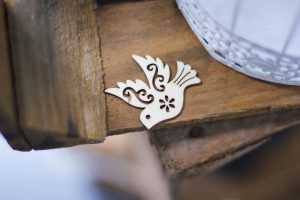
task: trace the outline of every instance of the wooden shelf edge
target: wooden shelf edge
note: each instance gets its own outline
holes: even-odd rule
[[[262,142],[269,139],[272,135],[283,129],[300,124],[300,109],[285,111],[275,113],[242,118],[237,120],[227,120],[216,122],[210,122],[194,127],[187,127],[175,130],[171,129],[163,131],[154,132],[150,134],[150,138],[161,159],[163,164],[172,177],[189,175],[200,172],[203,173],[216,166],[220,165],[220,163],[226,163],[226,158],[232,160],[242,152],[257,145]]]

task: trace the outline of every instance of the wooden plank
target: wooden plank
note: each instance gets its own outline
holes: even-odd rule
[[[13,65],[21,127],[34,149],[40,149],[69,146],[78,144],[100,142],[104,140],[107,130],[109,135],[145,129],[139,121],[140,110],[129,106],[118,98],[108,95],[106,104],[103,91],[105,82],[106,87],[114,87],[118,81],[122,81],[139,78],[145,80],[143,73],[131,58],[131,54],[160,56],[164,61],[170,64],[174,76],[175,70],[175,60],[181,60],[190,64],[198,71],[203,82],[201,86],[193,87],[187,90],[185,108],[180,116],[157,126],[155,130],[167,128],[192,125],[220,120],[225,120],[300,108],[300,88],[285,86],[263,82],[247,77],[232,70],[212,59],[201,45],[190,29],[177,8],[175,2],[170,0],[112,4],[100,7],[95,18],[92,0],[60,1],[32,0],[26,1],[8,0],[7,3],[12,47]],[[105,81],[102,74],[105,73]]]
[[[2,0],[0,0],[0,87],[1,85],[0,94],[0,130],[6,139],[13,149],[21,150],[25,151],[31,149],[19,126],[17,113],[16,102],[14,94],[12,75],[11,70],[12,70],[10,65],[9,56],[8,39],[6,31],[6,25],[4,9],[4,4]]]
[[[64,1],[54,0],[50,1],[42,0],[30,0],[26,1],[8,0],[7,4],[13,56],[13,64],[16,80],[16,84],[21,126],[32,145],[33,149],[41,149],[70,146],[78,144],[99,142],[103,141],[106,135],[106,118],[105,97],[103,93],[103,73],[100,54],[96,20],[93,10],[93,0],[70,0]]]
[[[299,179],[300,166],[299,153],[300,126],[298,125],[280,132],[273,136],[272,140],[256,151],[249,154],[220,170],[206,175],[206,176],[201,175],[182,179],[174,185],[177,195],[177,199],[182,199],[197,200],[200,195],[202,199],[245,199],[249,200],[256,199],[299,199],[298,187],[300,182]],[[215,188],[219,188],[217,194]]]
[[[126,2],[125,3],[131,2],[135,2],[146,1],[144,0],[95,0],[95,4],[97,8],[98,7],[102,6],[106,4],[122,3]]]
[[[186,91],[185,106],[181,115],[174,119],[163,123],[155,128],[162,128],[201,123],[209,121],[242,117],[300,107],[300,88],[275,84],[264,82],[248,77],[228,68],[211,58],[194,35],[183,18],[174,1],[168,0],[164,1],[150,1],[107,5],[100,7],[97,13],[98,26],[100,27],[101,47],[105,76],[106,87],[114,87],[118,81],[141,79],[145,80],[143,72],[131,58],[132,54],[159,56],[167,63],[171,65],[173,77],[175,72],[175,61],[180,60],[190,64],[198,71],[203,82],[202,86],[191,87]],[[107,94],[108,122],[109,135],[145,129],[139,120],[140,110],[132,107],[116,97]]]
[[[284,111],[268,114],[241,118],[237,120],[237,119],[203,123],[201,126],[193,127],[172,128],[161,131],[154,131],[151,135],[151,140],[158,152],[163,163],[168,172],[175,177],[180,175],[191,175],[197,173],[205,173],[223,165],[241,155],[240,151],[245,153],[254,146],[263,142],[276,132],[285,128],[296,124],[300,124],[300,109],[296,109],[294,110]]]

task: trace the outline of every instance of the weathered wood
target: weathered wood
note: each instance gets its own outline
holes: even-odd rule
[[[24,1],[8,0],[7,4],[11,37],[14,70],[16,79],[17,97],[20,115],[21,126],[34,149],[42,149],[69,146],[77,144],[102,142],[106,135],[106,115],[103,76],[96,20],[93,10],[93,0],[72,0],[62,1],[32,0]]]
[[[31,149],[19,126],[17,114],[16,102],[14,94],[13,83],[10,63],[9,58],[9,49],[7,41],[8,41],[5,17],[4,8],[4,4],[2,0],[0,0],[0,130],[13,149],[22,150],[29,150]]]
[[[190,175],[201,172],[202,173],[210,171],[241,155],[241,152],[248,152],[247,149],[250,149],[254,146],[256,146],[281,129],[300,123],[300,109],[294,109],[296,110],[283,111],[270,114],[256,116],[246,117],[238,119],[204,123],[200,126],[196,127],[171,128],[163,131],[154,131],[151,135],[151,140],[156,148],[165,167],[169,173],[175,177],[179,175]]]
[[[146,0],[95,0],[95,3],[96,7],[102,6],[106,4],[122,3],[135,2],[144,1]]]
[[[106,87],[114,87],[118,81],[141,79],[145,80],[143,72],[131,58],[132,54],[159,56],[167,63],[171,65],[173,77],[175,73],[175,61],[179,60],[191,64],[199,73],[203,81],[202,85],[189,88],[186,92],[185,107],[181,115],[174,119],[163,123],[155,128],[161,128],[195,124],[209,121],[242,117],[300,107],[300,88],[263,82],[243,75],[228,68],[211,58],[194,35],[183,18],[174,1],[168,0],[164,1],[150,1],[107,5],[100,7],[97,13],[98,26],[100,27],[101,47],[105,76]],[[130,106],[116,97],[107,94],[108,122],[109,135],[145,129],[139,120],[140,110]]]
[[[289,199],[299,199],[298,187],[300,183],[300,166],[299,153],[300,125],[287,129],[286,129],[275,134],[271,141],[256,151],[252,152],[222,169],[209,174],[196,176],[183,179],[176,185],[177,199],[186,200],[184,199],[194,200],[198,200],[200,195],[202,199],[241,199],[245,200],[262,199],[270,199],[274,200]]]
[[[300,108],[300,88],[268,83],[249,78],[228,68],[211,58],[191,31],[173,0],[132,2],[104,5],[94,12],[92,0],[59,1],[33,0],[22,1],[8,0],[7,3],[12,51],[13,65],[20,124],[23,131],[34,149],[42,149],[69,146],[78,144],[100,142],[104,140],[106,133],[110,135],[145,129],[139,120],[140,110],[130,106],[118,98],[103,93],[104,87],[114,87],[118,81],[137,78],[145,80],[143,72],[131,58],[131,54],[158,56],[171,65],[172,74],[175,75],[175,61],[180,60],[190,64],[198,71],[203,82],[202,86],[192,87],[186,91],[185,106],[181,115],[174,119],[161,124],[153,130],[162,130],[169,127],[193,126],[197,124],[234,119],[261,114],[271,114],[275,112]]]

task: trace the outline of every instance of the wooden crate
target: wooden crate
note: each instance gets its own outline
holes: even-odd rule
[[[7,59],[0,68],[7,71],[0,75],[10,79],[0,78],[6,91],[2,96],[9,98],[0,100],[1,130],[13,148],[21,150],[28,149],[45,149],[70,146],[80,144],[102,142],[107,136],[135,131],[146,130],[139,120],[140,110],[129,106],[121,100],[103,92],[105,88],[114,87],[118,81],[137,78],[145,80],[143,73],[130,57],[133,54],[158,56],[171,65],[172,74],[175,74],[175,61],[179,60],[191,64],[198,72],[203,82],[202,86],[192,87],[186,91],[185,106],[181,115],[172,120],[160,124],[150,131],[151,139],[157,148],[166,167],[172,173],[183,173],[216,159],[222,163],[220,158],[233,158],[263,143],[275,131],[300,122],[300,88],[269,83],[250,78],[235,71],[212,59],[194,35],[178,9],[175,2],[171,0],[141,1],[127,1],[115,3],[107,3],[96,6],[92,0],[59,1],[33,0],[21,1],[9,0],[4,4],[7,12],[8,29],[1,28],[1,38],[7,29],[9,33],[11,54],[11,63],[8,62],[9,55],[0,54]],[[6,40],[1,39],[1,51],[9,52],[9,47],[5,44]],[[9,118],[3,108],[8,108],[13,120]],[[7,120],[13,124],[7,126]],[[15,146],[16,136],[19,142]],[[204,131],[206,137],[201,136]]]

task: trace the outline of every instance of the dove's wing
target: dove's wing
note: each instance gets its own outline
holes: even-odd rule
[[[170,76],[170,70],[168,64],[164,65],[160,58],[155,59],[147,54],[146,57],[136,56],[138,55],[132,55],[132,58],[137,62],[144,72],[148,80],[151,89],[155,89],[159,91],[163,91],[165,87],[165,85],[169,82]]]
[[[109,93],[118,97],[122,99],[129,104],[136,107],[140,108],[144,108],[150,103],[154,100],[154,96],[150,93],[150,88],[142,81],[137,79],[135,82],[127,79],[126,83],[121,82],[117,82],[118,88],[109,88],[104,91],[107,93]]]

